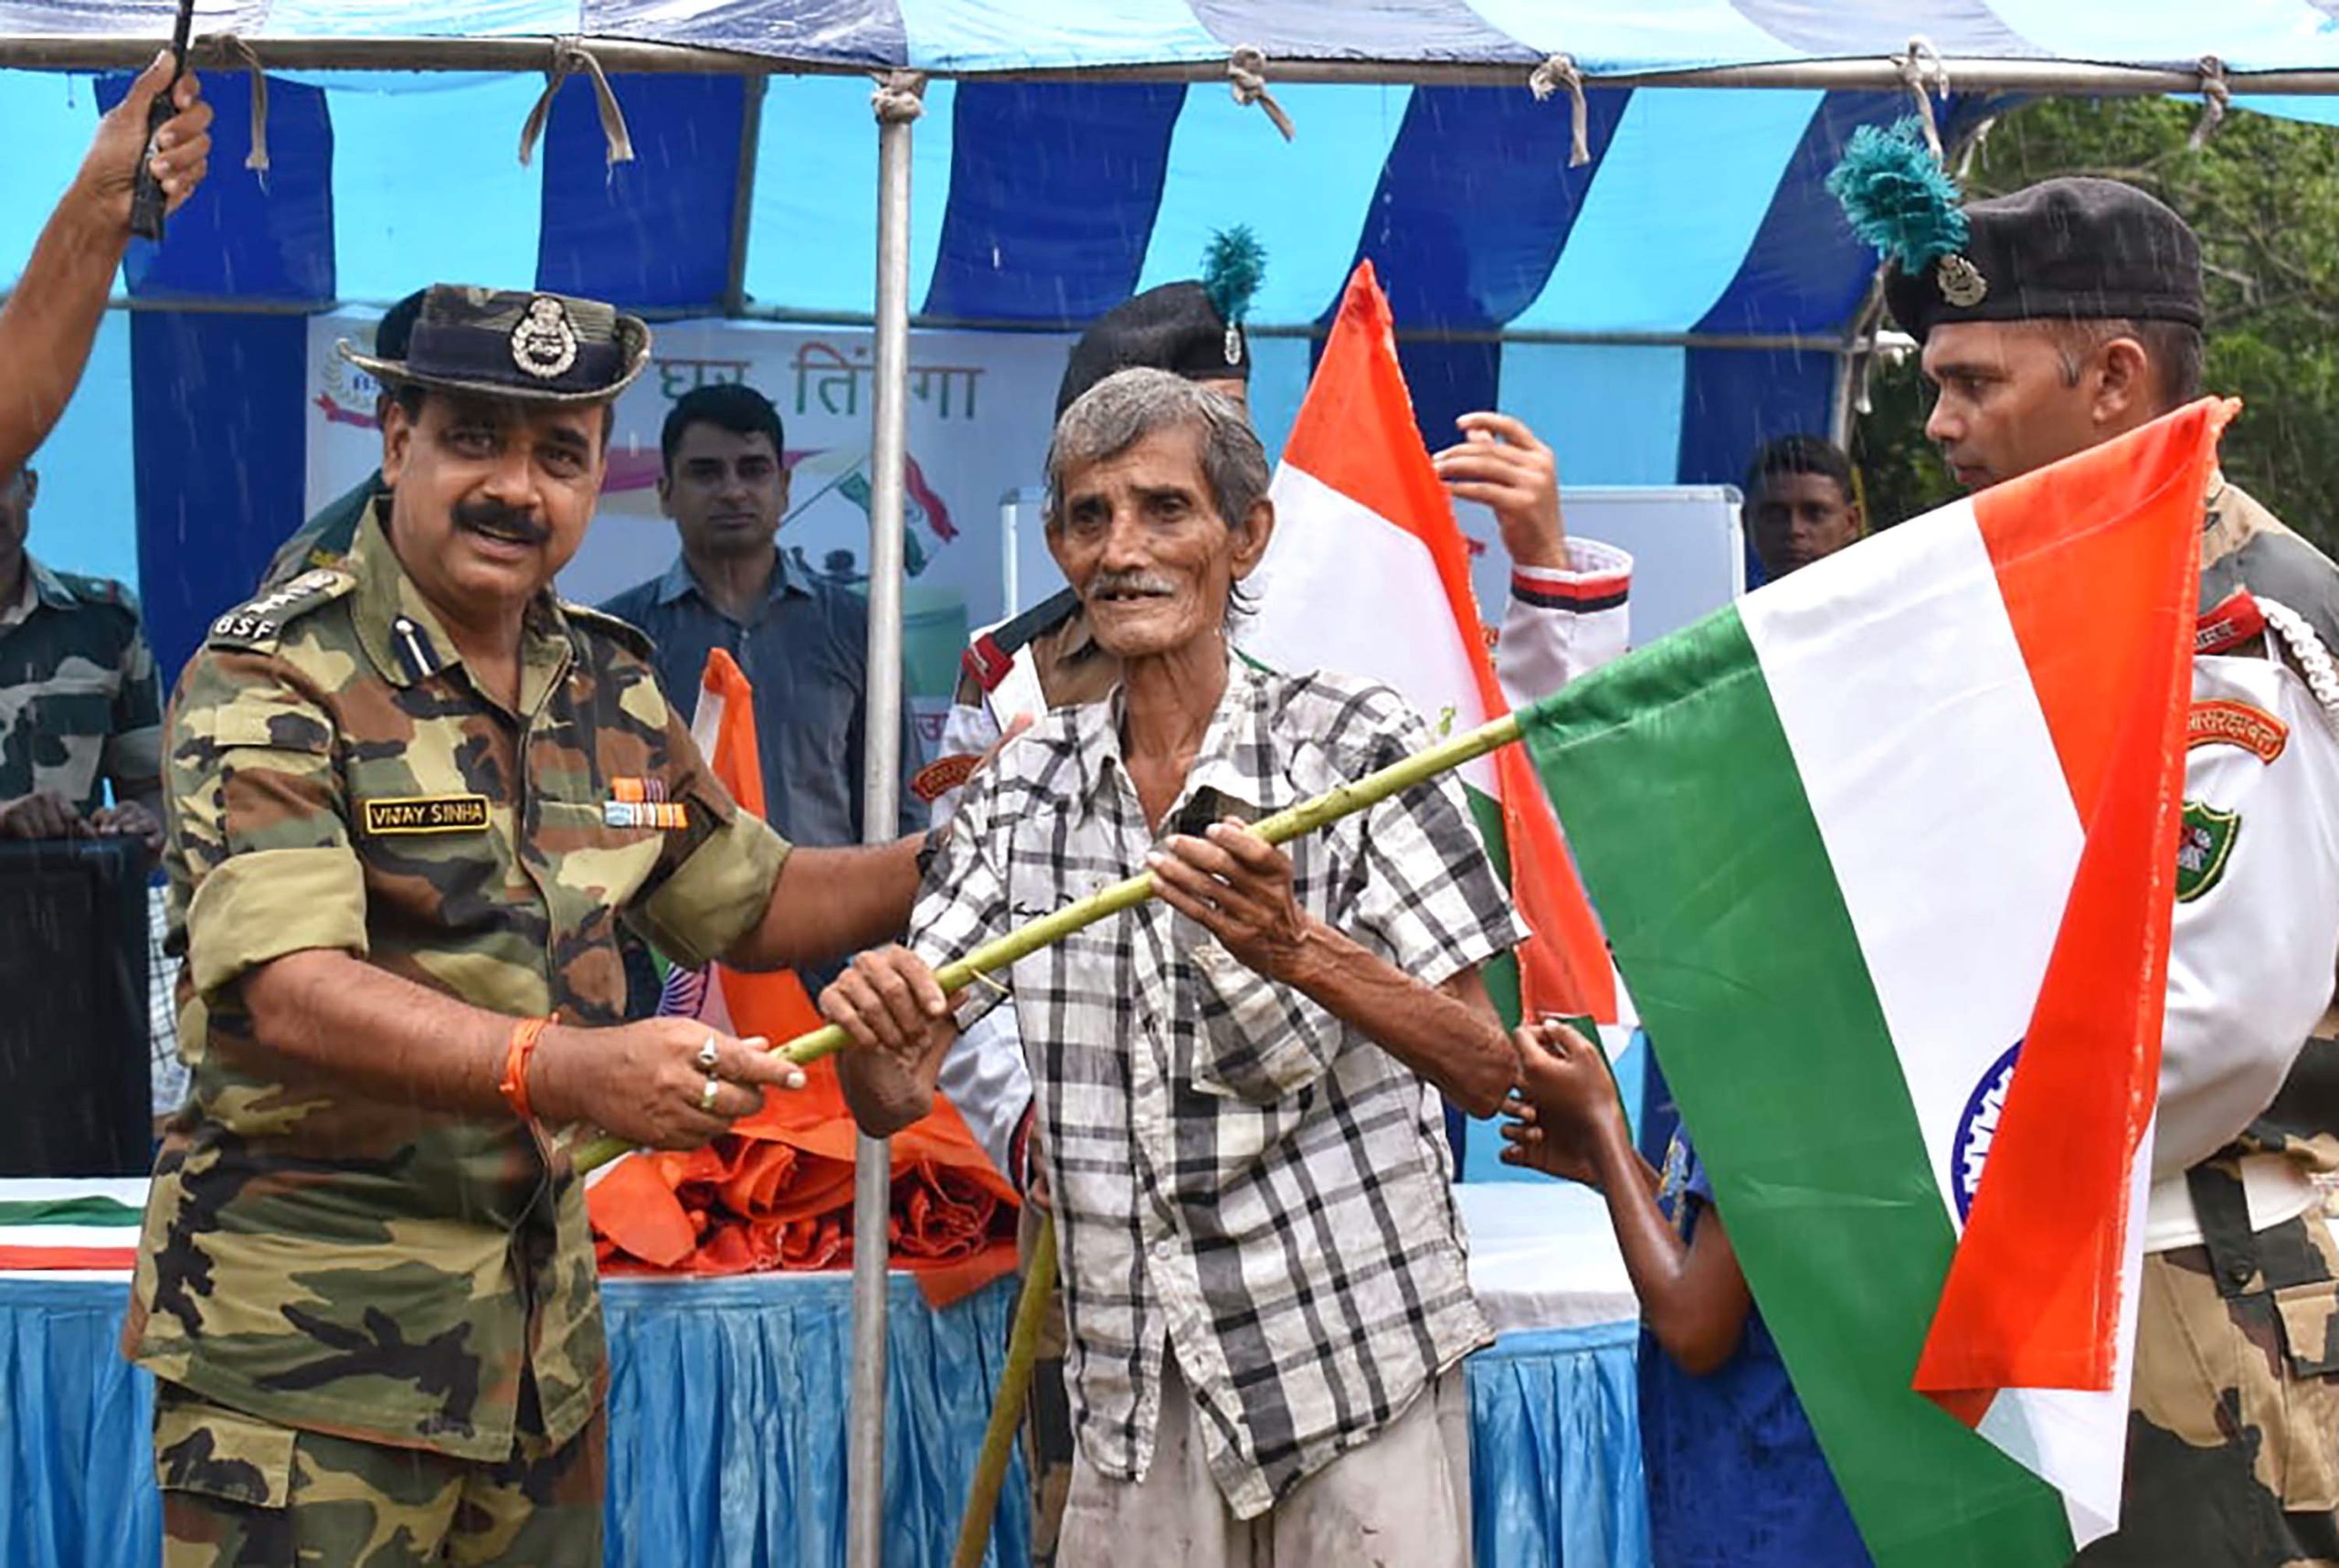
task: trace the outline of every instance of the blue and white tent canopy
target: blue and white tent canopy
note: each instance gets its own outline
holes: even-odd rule
[[[1943,56],[2186,66],[2215,52],[2234,70],[2339,67],[2339,0],[1946,1],[1819,7],[1795,0],[1656,0],[1623,6],[1496,0],[1382,0],[1370,6],[1226,0],[753,0],[681,2],[203,0],[198,33],[236,32],[267,67],[266,176],[247,170],[257,99],[241,70],[204,73],[218,117],[212,175],[159,247],[133,246],[91,376],[48,454],[37,550],[140,583],[161,657],[174,663],[302,515],[307,316],[448,279],[589,294],[664,319],[735,315],[851,323],[873,310],[875,145],[865,77],[816,72],[902,64],[937,71],[915,132],[911,303],[922,323],[1024,332],[1074,330],[1139,288],[1191,272],[1212,229],[1247,223],[1268,249],[1254,399],[1272,437],[1298,400],[1317,332],[1357,260],[1371,259],[1391,294],[1424,428],[1441,442],[1464,408],[1508,407],[1546,434],[1576,484],[1733,481],[1765,437],[1828,428],[1845,347],[1873,272],[1820,185],[1851,129],[1906,112],[1905,92],[1597,85],[1586,93],[1590,164],[1571,168],[1571,103],[1527,90],[1532,67],[1564,48],[1591,74],[1829,58],[1880,60],[1922,33]],[[125,76],[0,69],[0,281],[12,274]],[[521,126],[546,87],[538,72],[279,69],[278,61],[363,44],[376,60],[429,66],[461,41],[501,40],[548,63],[552,36],[579,37],[622,65],[624,41],[724,49],[708,69],[611,71],[637,157],[612,166],[589,80],[575,75],[557,89],[533,162],[516,158]],[[169,0],[0,0],[0,61],[146,47],[169,29]],[[1256,47],[1298,137],[1289,143],[1230,93],[1223,65],[1235,46]],[[1352,63],[1392,77],[1487,67],[1479,85],[1275,80],[1307,61]],[[1192,79],[1001,79],[1031,69],[1168,69]],[[1953,139],[1984,106],[1961,96],[1940,109]],[[817,73],[733,69],[746,53]]]
[[[251,42],[577,37],[716,48],[823,69],[900,68],[954,74],[1218,65],[1236,48],[1257,48],[1268,60],[1403,68],[1532,67],[1559,51],[1596,75],[1889,56],[1921,37],[1943,58],[2192,69],[2207,55],[2236,72],[2339,69],[2332,0],[2244,0],[2211,6],[2196,0],[1878,0],[1857,5],[1815,5],[1801,0],[1376,0],[1372,5],[1284,0],[201,0],[198,29],[236,32]],[[157,37],[168,33],[172,0],[15,0],[0,5],[0,36]]]

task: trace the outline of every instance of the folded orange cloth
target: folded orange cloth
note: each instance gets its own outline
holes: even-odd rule
[[[587,1187],[587,1205],[606,1272],[710,1275],[851,1267],[854,1131],[831,1061],[810,1066],[804,1090],[767,1093],[765,1107],[706,1147],[685,1153],[640,1151],[609,1166]],[[1013,1270],[1016,1193],[984,1156],[955,1110],[938,1100],[933,1113],[892,1139],[891,1266],[915,1273],[935,1305],[946,1305]]]

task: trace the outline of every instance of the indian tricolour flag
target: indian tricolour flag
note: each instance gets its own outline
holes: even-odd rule
[[[1712,1174],[1720,1213],[1844,1494],[1880,1564],[2055,1564],[2116,1522],[2179,815],[2201,498],[2228,406],[2201,403],[2092,451],[1881,534],[1573,685],[1523,715],[1529,738],[1689,1131]]]
[[[1419,433],[1397,355],[1390,310],[1368,260],[1356,268],[1272,483],[1277,520],[1268,552],[1252,583],[1261,608],[1237,632],[1244,649],[1273,668],[1291,671],[1330,670],[1384,682],[1401,694],[1443,735],[1476,726],[1508,710],[1492,667],[1470,583],[1467,547]],[[1617,1019],[1616,986],[1603,938],[1528,758],[1512,747],[1461,769],[1480,827],[1498,863],[1507,863],[1519,912],[1535,935],[1519,951],[1519,982],[1526,1009]]]

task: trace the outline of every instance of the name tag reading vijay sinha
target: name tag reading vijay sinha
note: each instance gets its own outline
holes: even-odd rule
[[[427,797],[370,800],[363,802],[364,829],[370,836],[476,832],[489,827],[489,802],[484,795],[470,794]]]

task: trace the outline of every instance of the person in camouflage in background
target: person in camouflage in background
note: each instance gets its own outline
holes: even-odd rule
[[[162,814],[159,792],[161,717],[158,679],[132,594],[117,581],[50,571],[25,549],[38,480],[35,471],[24,469],[0,482],[0,837],[64,839],[96,833],[128,835],[143,841],[150,857],[161,851]],[[110,783],[114,803],[103,799]]]
[[[2151,1192],[2143,1215],[2144,1250],[2121,1528],[2080,1552],[2088,1568],[2232,1568],[2339,1562],[2339,1255],[2312,1175],[2339,1168],[2339,1049],[2326,1037],[2339,955],[2339,569],[2219,473],[2205,501],[2202,584]],[[2138,189],[2104,179],[2057,179],[1963,208],[1970,230],[1962,249],[1912,266],[1897,258],[1885,281],[1892,315],[1922,344],[1922,370],[1938,395],[1927,431],[1969,490],[2008,480],[2133,429],[2199,395],[2203,313],[2198,239],[2178,216]]]
[[[698,1146],[801,1074],[777,1057],[678,1018],[625,1024],[617,923],[628,921],[684,960],[765,968],[830,959],[900,929],[916,885],[919,839],[866,849],[795,850],[727,798],[664,697],[638,631],[549,591],[580,542],[602,481],[612,398],[648,361],[648,329],[598,302],[437,286],[429,292],[403,361],[350,356],[398,390],[384,429],[385,495],[339,566],[311,571],[217,619],[175,694],[165,741],[173,944],[185,955],[178,1001],[193,1091],[156,1160],[124,1350],[156,1376],[155,1459],[170,1563],[598,1563],[607,1375],[592,1245],[567,1130],[587,1125],[664,1149]]]

